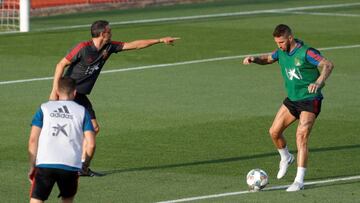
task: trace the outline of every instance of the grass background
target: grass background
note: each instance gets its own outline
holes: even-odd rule
[[[152,69],[121,72],[101,75],[90,97],[94,105],[101,128],[97,141],[96,156],[92,163],[92,169],[106,173],[102,178],[80,178],[80,187],[76,198],[76,202],[151,202],[197,196],[246,190],[245,176],[250,169],[260,167],[269,174],[270,186],[291,184],[296,172],[296,167],[292,166],[284,180],[275,180],[279,158],[267,133],[275,114],[285,95],[282,79],[277,65],[261,66],[256,65],[242,66],[242,59],[236,59]],[[112,56],[105,66],[104,70],[118,69],[141,66],[238,55],[269,52],[276,48],[271,35],[274,26],[280,23],[290,24],[296,36],[316,48],[359,44],[360,17],[322,16],[274,13],[170,22],[112,26],[114,40],[127,41],[138,39],[174,36],[183,38],[174,46],[157,45],[144,50],[124,52]],[[89,24],[98,19],[106,19],[112,22],[143,19],[271,9],[315,5],[312,1],[263,0],[259,1],[234,1],[228,0],[213,3],[81,14],[32,19],[31,26],[34,32],[0,35],[0,81],[6,81],[53,76],[55,65],[76,43],[90,39],[88,28],[68,29],[53,31],[35,31],[60,26]],[[360,170],[360,142],[359,133],[360,97],[356,88],[360,86],[358,62],[359,48],[321,51],[323,55],[335,63],[335,69],[325,87],[322,111],[311,134],[309,166],[305,181],[310,181],[358,175]],[[0,133],[0,196],[4,202],[27,202],[30,184],[27,180],[27,143],[31,118],[40,103],[46,101],[50,93],[52,80],[0,85],[1,126]],[[278,202],[357,202],[360,195],[360,181],[347,181],[313,186],[301,192],[289,194],[280,190],[205,200],[198,202],[257,202],[261,201]],[[314,12],[360,14],[360,6],[310,10]],[[286,130],[289,148],[296,154],[295,125]],[[358,2],[349,0],[316,1],[316,5],[348,3]],[[48,202],[58,202],[56,186]]]

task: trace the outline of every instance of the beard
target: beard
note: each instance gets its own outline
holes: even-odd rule
[[[286,50],[285,51],[289,53],[290,51],[290,49],[291,47],[289,42],[286,46]]]

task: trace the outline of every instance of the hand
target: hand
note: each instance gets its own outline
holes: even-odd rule
[[[82,173],[87,174],[89,171],[89,166],[88,165],[83,163],[82,166],[82,170],[81,168]]]
[[[58,100],[59,98],[59,97],[56,90],[52,90],[52,91],[49,97],[49,100],[54,101]]]
[[[314,82],[316,83],[311,83],[308,87],[308,88],[309,93],[315,93],[319,90],[317,89],[320,89],[322,85],[319,83],[318,83]]]
[[[243,64],[246,65],[247,65],[254,62],[255,58],[252,56],[247,56],[249,57],[245,57],[243,61]]]
[[[160,38],[159,41],[160,43],[164,43],[169,45],[173,45],[173,43],[177,40],[181,38],[175,37],[163,37],[165,38]]]
[[[35,167],[31,167],[29,170],[28,174],[28,178],[31,184],[32,183],[33,183],[34,178],[35,174]]]

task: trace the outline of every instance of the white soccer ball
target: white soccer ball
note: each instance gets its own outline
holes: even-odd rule
[[[260,169],[252,169],[252,170],[248,172],[246,179],[250,191],[258,191],[264,188],[268,183],[268,176],[265,171],[264,171]]]

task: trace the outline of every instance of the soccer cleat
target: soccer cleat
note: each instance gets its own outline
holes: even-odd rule
[[[293,155],[291,153],[289,159],[284,161],[280,161],[278,174],[277,175],[277,179],[280,179],[284,177],[286,173],[289,166],[293,163],[295,159]]]
[[[93,177],[94,175],[90,169],[86,169],[88,170],[83,170],[79,171],[79,176],[84,176]]]
[[[86,170],[82,170],[79,172],[79,176],[86,176],[91,177],[96,176],[96,173],[94,172],[89,168],[85,171]]]
[[[294,192],[304,189],[304,183],[302,183],[295,181],[293,184],[288,187],[286,191],[289,192]]]
[[[92,169],[88,168],[87,171],[82,170],[80,171],[79,172],[79,176],[95,177],[96,175],[96,177],[105,176],[105,174],[96,172],[91,170]]]

